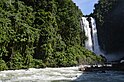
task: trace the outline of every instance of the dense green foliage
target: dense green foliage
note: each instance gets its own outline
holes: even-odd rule
[[[80,63],[88,64],[100,62],[102,61],[101,57],[96,56],[94,53],[90,52],[84,48],[83,47],[82,40],[84,40],[80,26],[80,17],[82,17],[82,13],[81,12],[78,8],[72,1],[73,0],[0,0],[0,70],[11,69],[16,69],[34,67],[44,67],[48,66],[52,67],[67,66],[71,66],[76,65]]]

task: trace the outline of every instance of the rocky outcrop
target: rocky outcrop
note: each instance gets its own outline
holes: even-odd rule
[[[79,71],[88,72],[98,72],[105,73],[107,71],[124,71],[124,63],[117,63],[117,62],[113,64],[107,64],[97,65],[83,66],[79,66]]]
[[[96,4],[96,9],[94,11],[94,17],[95,15],[98,31],[98,35],[101,48],[108,53],[110,53],[122,51],[124,50],[124,0],[103,0],[105,1],[100,0],[98,4],[97,6]]]
[[[108,52],[110,52],[123,51],[124,49],[124,0],[120,0],[120,2],[118,2],[118,3],[115,8],[115,9],[110,12],[107,16],[105,20],[104,26],[105,30],[104,28],[105,33],[104,31],[105,41],[105,45]]]

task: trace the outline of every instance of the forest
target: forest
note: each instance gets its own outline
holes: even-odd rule
[[[93,52],[91,52],[84,48],[84,40],[86,40],[84,33],[81,29],[80,24],[80,19],[83,15],[81,11],[75,4],[72,0],[0,0],[0,70],[15,69],[25,69],[34,67],[37,68],[52,67],[56,67],[75,66],[81,64],[91,64],[96,63],[104,61],[103,60],[100,56],[96,56]]]

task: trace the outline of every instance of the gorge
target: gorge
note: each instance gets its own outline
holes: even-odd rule
[[[83,13],[81,11],[72,0],[67,1],[65,0],[52,0],[48,1],[44,0],[39,0],[39,2],[34,0],[31,1],[27,0],[15,0],[11,1],[3,0],[1,1],[0,2],[0,34],[0,64],[1,68],[0,70],[11,69],[17,69],[35,67],[57,67],[78,65],[79,63],[90,64],[94,63],[95,62],[101,62],[102,58],[100,56],[96,56],[94,53],[90,52],[93,51],[97,54],[102,54],[100,50],[103,50],[106,55],[107,53],[109,57],[110,55],[109,54],[117,53],[121,54],[119,50],[123,51],[123,44],[124,40],[120,37],[123,37],[123,15],[123,11],[119,12],[119,11],[124,9],[123,5],[124,1],[122,0],[117,1],[117,0],[108,1],[108,0],[103,1],[99,0],[98,4],[95,4],[95,8],[94,12],[88,17],[91,17],[90,22],[87,21],[86,18],[82,18],[86,27],[84,30],[88,30],[86,35],[91,39],[89,39],[85,37],[86,33],[86,32],[82,32],[82,30],[80,27],[80,18],[83,17]],[[86,50],[84,47],[84,43],[86,39],[89,41],[85,44],[90,51]],[[120,43],[117,45],[118,41]],[[91,30],[92,33],[90,33],[90,30]],[[97,34],[98,32],[98,36],[97,38]],[[119,56],[117,57],[121,57],[123,56]],[[115,28],[118,27],[119,29]],[[115,13],[118,12],[120,13]],[[111,58],[114,56],[110,57]]]
[[[101,55],[105,56],[108,61],[113,61],[118,60],[124,56],[123,52],[124,48],[124,27],[123,29],[124,23],[124,0],[99,0],[95,7],[94,12],[87,16],[84,16],[83,12],[79,8],[72,0],[0,0],[0,82],[42,82],[84,82],[92,82],[90,81],[97,82],[124,82],[124,72],[119,70],[119,71],[106,70],[94,71],[90,72],[80,71],[79,67],[81,66],[85,67],[85,66],[90,68],[94,67],[105,66],[106,63]],[[123,61],[121,61],[121,62],[123,66]],[[81,0],[79,1],[85,1]],[[112,64],[109,65],[112,66]],[[89,0],[84,0],[87,1]],[[119,66],[118,67],[120,70]]]

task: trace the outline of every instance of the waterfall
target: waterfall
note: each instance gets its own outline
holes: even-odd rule
[[[93,38],[92,36],[93,40],[93,45],[94,43],[93,47],[94,51],[93,49],[94,53],[103,55],[103,54],[100,49],[100,47],[98,41],[97,31],[95,19],[91,17],[90,16],[92,29],[92,34]]]
[[[97,30],[96,26],[95,19],[91,17],[87,18],[89,17],[82,17],[81,23],[81,27],[83,31],[84,29],[85,35],[87,38],[85,41],[85,48],[92,51],[96,54],[99,55],[103,55],[103,54],[100,49],[99,42],[98,44]],[[90,20],[87,20],[88,19]]]
[[[85,35],[87,38],[85,41],[85,48],[87,48],[89,50],[93,51],[93,47],[91,46],[93,46],[91,34],[91,28],[89,28],[89,22],[87,21],[87,17],[82,17],[81,25],[82,29],[83,31],[84,29]]]

